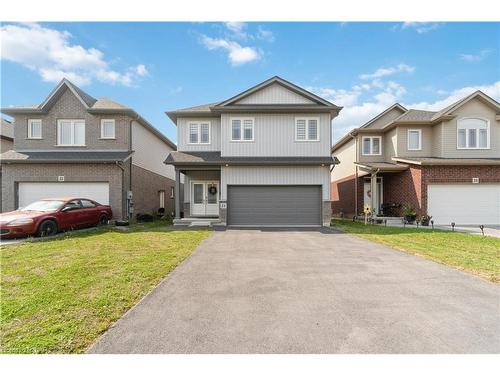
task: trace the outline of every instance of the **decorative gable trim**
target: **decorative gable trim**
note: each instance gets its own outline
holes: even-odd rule
[[[234,96],[212,107],[215,109],[228,106],[234,104],[242,99],[247,97],[258,91],[268,87],[273,84],[278,84],[293,92],[302,96],[310,100],[315,104],[324,106],[336,109],[341,109],[341,107],[338,107],[332,103],[300,87],[277,76],[275,76]]]
[[[81,102],[85,109],[89,109],[92,105],[85,100],[96,102],[96,100],[78,89],[65,78],[63,78],[61,82],[56,86],[44,101],[40,104],[39,109],[45,112],[53,105],[59,96],[65,88],[69,89],[77,99]]]

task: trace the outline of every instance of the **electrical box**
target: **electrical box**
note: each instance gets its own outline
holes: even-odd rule
[[[58,182],[64,182],[65,180],[65,176],[58,176]]]
[[[477,177],[473,178],[472,179],[472,183],[478,184],[479,182],[479,178]]]
[[[127,199],[131,199],[133,198],[133,194],[132,191],[127,191]]]

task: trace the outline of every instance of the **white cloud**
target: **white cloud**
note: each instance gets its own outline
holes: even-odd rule
[[[225,24],[226,28],[230,31],[236,36],[243,39],[247,39],[248,35],[245,31],[246,27],[247,27],[246,23],[242,22],[226,22]]]
[[[477,62],[481,61],[490,55],[493,51],[492,49],[484,49],[475,54],[459,54],[459,58],[462,60],[469,62]]]
[[[258,26],[257,34],[257,38],[268,42],[274,42],[275,38],[273,33],[270,31],[265,29],[261,26]]]
[[[439,22],[404,22],[401,27],[403,29],[413,29],[418,33],[420,34],[429,32],[437,29],[443,24]]]
[[[228,58],[230,62],[233,66],[241,65],[247,63],[261,59],[261,52],[253,47],[246,47],[242,46],[238,43],[227,39],[217,38],[212,38],[205,35],[202,35],[201,43],[209,50],[215,50],[222,49],[228,51]]]
[[[424,101],[410,104],[409,103],[407,107],[424,110],[436,111],[440,110],[465,97],[478,90],[480,90],[491,97],[500,102],[500,80],[489,85],[485,85],[469,86],[457,89],[452,91],[446,98],[431,102]]]
[[[86,48],[80,45],[70,43],[72,36],[69,32],[56,30],[33,23],[28,24],[12,24],[0,26],[0,36],[2,43],[1,59],[20,64],[38,73],[43,80],[49,82],[59,82],[64,76],[78,85],[90,84],[94,79],[104,82],[129,86],[133,85],[137,77],[148,75],[146,67],[142,64],[129,68],[122,72],[111,69],[109,63],[105,60],[104,55],[100,50],[93,48]]]
[[[404,72],[405,73],[410,73],[414,72],[415,68],[406,64],[399,64],[397,65],[392,67],[386,68],[380,68],[375,71],[375,72],[367,74],[362,74],[358,77],[363,80],[371,79],[375,79],[395,74]]]

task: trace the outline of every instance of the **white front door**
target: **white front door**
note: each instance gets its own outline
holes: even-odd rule
[[[219,183],[216,181],[193,181],[191,185],[191,216],[219,216]]]
[[[371,179],[365,180],[364,185],[364,207],[369,206],[371,210],[375,209],[375,214],[379,215],[381,205],[383,202],[383,184],[382,179],[383,178],[379,177],[375,186],[376,191],[373,193],[372,188]]]

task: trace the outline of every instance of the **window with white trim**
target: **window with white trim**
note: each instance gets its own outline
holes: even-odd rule
[[[65,120],[57,120],[57,146],[85,146],[85,120]]]
[[[382,154],[381,145],[381,136],[365,136],[363,137],[362,138],[362,155],[380,155]]]
[[[28,122],[28,130],[27,134],[29,139],[42,139],[42,120],[40,119],[29,119]]]
[[[254,118],[231,118],[231,141],[254,141]]]
[[[211,125],[210,122],[190,122],[189,125],[189,144],[210,144],[210,129]]]
[[[408,141],[407,146],[408,150],[412,151],[421,150],[422,150],[422,130],[420,129],[408,129],[407,134]]]
[[[488,120],[479,118],[462,118],[457,121],[457,149],[490,149],[490,125]]]
[[[104,139],[115,139],[115,120],[113,119],[102,119],[101,122],[101,138]]]
[[[303,117],[295,119],[295,141],[319,141],[319,118],[308,118]]]
[[[158,190],[159,198],[159,208],[165,208],[165,192],[164,190],[160,190],[159,192]]]

